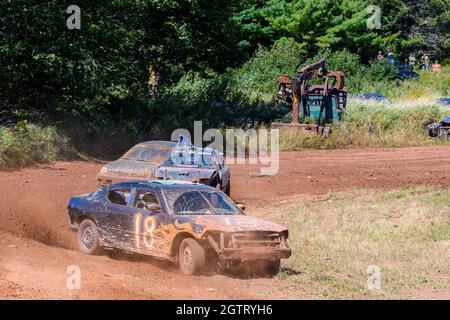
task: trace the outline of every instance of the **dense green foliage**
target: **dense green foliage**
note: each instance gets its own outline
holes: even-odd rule
[[[391,81],[393,69],[391,64],[373,62],[377,51],[392,48],[401,60],[411,52],[429,52],[432,58],[442,59],[449,58],[449,5],[447,0],[381,0],[376,3],[381,6],[381,30],[367,30],[367,20],[371,14],[366,9],[369,2],[361,0],[244,0],[121,0],[103,1],[81,0],[76,3],[81,9],[81,30],[68,30],[65,20],[71,15],[65,12],[68,5],[56,0],[5,0],[0,2],[0,110],[8,110],[17,120],[28,120],[43,126],[55,126],[81,148],[98,154],[119,153],[136,141],[153,138],[166,138],[173,129],[180,127],[191,128],[194,120],[204,120],[204,128],[238,125],[248,118],[257,118],[266,122],[280,115],[270,107],[279,74],[292,75],[299,67],[326,56],[328,68],[345,72],[350,92],[379,92],[398,98],[398,92]],[[149,81],[150,67],[159,74],[158,94],[155,99],[149,96]],[[432,87],[426,95],[431,97],[448,92],[448,77]],[[409,89],[405,86],[411,96],[422,87],[412,84]]]
[[[41,127],[22,121],[12,128],[0,127],[0,168],[19,166],[39,162],[45,162],[63,158],[69,158],[77,155],[66,137],[60,135],[55,127]]]
[[[91,119],[95,127],[101,126],[102,119],[110,117],[113,122],[116,117],[134,119],[140,110],[127,109],[138,100],[146,97],[149,66],[153,65],[160,70],[162,84],[170,85],[186,72],[191,70],[205,72],[211,70],[222,71],[237,64],[237,26],[231,20],[232,13],[236,11],[234,1],[227,0],[165,1],[118,0],[112,1],[81,1],[77,3],[81,10],[81,30],[69,30],[65,24],[69,15],[65,13],[66,6],[55,0],[38,1],[12,0],[0,2],[0,96],[4,108],[14,108],[16,113],[40,117],[45,115],[55,119],[67,116],[80,120]]]
[[[345,0],[341,1],[327,0],[294,0],[290,1],[282,0],[252,0],[248,8],[239,13],[236,18],[243,26],[247,37],[244,43],[251,47],[261,43],[269,44],[283,37],[295,40],[306,54],[316,53],[321,49],[341,50],[347,49],[354,53],[358,53],[366,62],[375,55],[378,50],[385,50],[391,48],[398,52],[403,51],[402,58],[411,51],[424,50],[435,56],[448,56],[450,15],[448,1],[444,0],[381,0],[372,3],[381,7],[380,28],[368,29],[367,20],[374,12],[366,8],[373,2],[362,0]]]

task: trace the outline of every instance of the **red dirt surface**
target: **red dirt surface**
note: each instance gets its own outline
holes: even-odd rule
[[[223,275],[192,277],[183,276],[169,264],[145,258],[133,257],[112,258],[107,256],[87,256],[76,251],[75,234],[68,231],[67,203],[71,196],[97,190],[96,175],[103,164],[91,162],[57,162],[51,165],[43,165],[12,171],[0,171],[0,299],[154,299],[193,299],[292,299],[314,297],[314,293],[286,288],[278,278],[266,279],[238,279]],[[276,176],[260,176],[258,166],[242,165],[232,165],[232,196],[235,200],[244,201],[250,214],[253,209],[300,196],[308,197],[326,194],[330,191],[340,191],[357,188],[392,188],[412,185],[431,184],[450,187],[450,146],[428,146],[393,149],[372,149],[299,152],[280,153],[280,170]],[[81,290],[73,292],[66,288],[67,267],[71,265],[77,265],[81,268],[82,276]]]

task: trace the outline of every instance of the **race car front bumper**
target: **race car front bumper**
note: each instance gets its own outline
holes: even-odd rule
[[[289,248],[265,248],[261,248],[243,249],[225,248],[219,255],[219,260],[238,260],[242,262],[244,261],[257,260],[273,260],[277,259],[288,258],[291,256],[292,250]]]
[[[269,235],[264,239],[251,239],[251,234],[244,235],[242,234],[233,234],[229,239],[225,240],[225,235],[221,232],[218,243],[210,234],[207,238],[210,244],[218,255],[219,260],[235,260],[243,262],[243,261],[260,260],[273,260],[285,258],[289,258],[293,252],[289,247],[287,239],[283,236],[274,233]]]

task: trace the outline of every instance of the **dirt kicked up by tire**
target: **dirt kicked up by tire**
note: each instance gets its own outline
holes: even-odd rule
[[[215,271],[216,269],[217,260],[212,258],[208,259],[207,258],[206,250],[195,240],[190,238],[186,238],[180,244],[178,256],[178,263],[181,273],[188,275],[201,275],[210,270]],[[280,269],[281,261],[279,258],[274,260],[259,260],[247,261],[242,263],[238,262],[232,263],[223,269],[229,271],[236,276],[243,275],[250,277],[272,277],[277,275]]]

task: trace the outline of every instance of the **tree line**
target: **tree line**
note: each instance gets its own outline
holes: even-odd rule
[[[0,2],[0,109],[11,111],[16,117],[41,122],[61,123],[67,125],[78,123],[87,132],[110,131],[114,124],[121,123],[120,130],[138,133],[143,130],[154,130],[155,123],[185,124],[180,118],[191,120],[195,117],[214,119],[214,125],[237,117],[233,112],[247,108],[247,96],[240,90],[247,80],[243,72],[258,52],[288,44],[292,59],[299,63],[323,52],[345,51],[359,57],[358,63],[369,64],[379,50],[392,49],[400,55],[406,55],[412,52],[426,52],[434,58],[444,59],[449,57],[450,10],[448,0],[380,0],[372,4],[379,6],[379,27],[368,28],[367,20],[373,18],[374,13],[367,9],[369,2],[361,0],[158,0],[115,0],[107,1],[81,0],[76,2],[81,11],[81,29],[68,29],[66,25],[68,3],[55,0],[6,0]],[[152,94],[151,84],[157,79],[158,94]],[[259,101],[253,100],[253,107],[259,108]],[[192,88],[199,91],[193,95]]]

